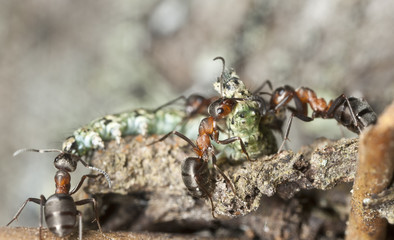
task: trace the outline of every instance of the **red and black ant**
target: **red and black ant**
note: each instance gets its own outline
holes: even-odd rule
[[[74,189],[70,191],[70,185],[71,177],[69,173],[75,170],[77,161],[69,154],[65,154],[64,157],[57,158],[59,161],[55,160],[55,166],[58,170],[55,175],[54,181],[55,179],[56,189],[55,194],[51,195],[47,200],[43,194],[38,198],[28,198],[22,205],[14,217],[6,226],[8,226],[17,219],[28,202],[33,202],[40,205],[40,223],[39,228],[40,240],[43,222],[43,217],[45,217],[45,221],[50,231],[57,236],[62,237],[66,236],[72,233],[77,223],[77,219],[78,217],[79,233],[79,239],[82,239],[82,216],[81,212],[77,210],[76,206],[92,203],[95,213],[95,218],[100,232],[103,234],[99,220],[99,216],[96,199],[92,198],[74,201],[71,195],[78,191],[86,178],[96,178],[105,174],[91,175],[83,175],[79,183]],[[48,152],[59,151],[55,149],[42,150],[30,149],[23,149],[15,152],[14,156],[25,151]]]
[[[236,136],[223,140],[219,140],[219,131],[217,121],[226,117],[233,109],[239,100],[244,100],[237,98],[224,98],[222,97],[210,104],[208,108],[209,117],[202,119],[199,126],[199,133],[195,144],[188,137],[177,131],[170,132],[158,140],[148,144],[149,146],[165,139],[170,135],[174,134],[181,138],[191,145],[197,157],[188,157],[182,164],[182,177],[185,185],[193,197],[208,197],[211,203],[212,216],[216,218],[214,214],[214,205],[212,199],[211,194],[215,186],[215,178],[213,168],[221,174],[225,180],[231,187],[232,191],[236,195],[235,189],[229,178],[224,174],[216,164],[216,159],[211,139],[220,144],[229,144],[239,140],[243,152],[249,161],[251,161],[241,138]],[[213,60],[219,59],[223,61],[223,70],[224,68],[224,58],[218,57]]]
[[[332,119],[336,119],[338,123],[348,128],[349,130],[358,134],[368,126],[377,122],[377,116],[365,99],[352,97],[348,97],[342,94],[335,99],[327,103],[325,99],[317,97],[316,93],[311,89],[306,87],[302,87],[295,89],[291,86],[285,85],[274,90],[271,96],[268,110],[264,110],[268,113],[276,113],[286,108],[290,110],[292,114],[288,122],[283,142],[278,151],[280,152],[285,142],[288,138],[289,132],[292,122],[293,117],[296,117],[303,121],[309,122],[315,118]],[[313,112],[311,117],[308,116],[308,103]],[[293,107],[287,106],[292,100],[294,100],[295,108]],[[278,126],[283,125],[284,118],[280,118]]]

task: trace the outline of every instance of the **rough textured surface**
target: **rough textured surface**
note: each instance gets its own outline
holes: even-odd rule
[[[247,214],[257,209],[262,195],[271,196],[277,193],[283,198],[290,198],[301,189],[329,189],[339,183],[352,181],[354,177],[354,169],[357,158],[358,139],[344,139],[334,142],[325,139],[321,139],[310,147],[304,147],[298,154],[291,151],[284,151],[279,154],[264,156],[253,162],[244,162],[238,165],[221,164],[220,167],[234,183],[238,197],[234,195],[222,177],[218,174],[218,179],[213,196],[216,214],[232,217]],[[94,154],[91,164],[108,172],[113,182],[113,189],[108,189],[106,183],[90,181],[88,192],[104,194],[108,193],[123,194],[139,194],[144,193],[150,199],[162,198],[163,204],[159,203],[161,215],[155,209],[156,217],[168,219],[211,218],[209,210],[204,214],[195,214],[196,209],[192,206],[198,202],[188,195],[181,178],[180,168],[182,160],[189,156],[194,156],[189,146],[185,145],[184,141],[177,137],[169,139],[151,146],[145,144],[155,141],[156,137],[143,138],[139,137],[126,137],[124,143],[118,145],[114,142],[109,143],[105,152]],[[176,204],[165,199],[176,199]]]
[[[280,154],[261,157],[257,162],[247,162],[237,165],[231,165],[221,158],[219,166],[234,183],[238,197],[234,195],[221,176],[218,175],[213,199],[219,219],[212,219],[209,201],[202,199],[194,199],[188,193],[181,179],[180,164],[185,157],[194,155],[184,141],[174,136],[152,146],[145,145],[158,138],[154,136],[145,139],[138,136],[125,138],[121,145],[110,141],[105,152],[97,152],[92,159],[92,164],[107,170],[113,181],[113,189],[108,189],[105,180],[91,181],[85,190],[95,195],[101,206],[101,223],[105,231],[117,231],[107,235],[117,239],[116,237],[156,237],[167,238],[176,236],[182,239],[183,235],[171,235],[175,233],[188,233],[187,237],[231,237],[247,239],[292,239],[296,236],[301,239],[343,239],[349,210],[350,194],[351,186],[345,182],[351,182],[354,177],[358,146],[358,139],[342,139],[338,141],[319,139],[309,146],[305,146],[297,153],[285,151]],[[88,213],[91,209],[87,207],[83,214],[87,221],[83,224],[86,229],[96,227]],[[161,235],[125,233],[121,231],[142,232],[168,232]],[[86,198],[86,194],[81,190],[75,198]],[[84,237],[92,233],[97,237],[98,231],[89,231]],[[30,229],[26,234],[34,234],[38,230]]]
[[[203,229],[215,229],[215,235],[221,228],[229,236],[245,237],[245,229],[250,229],[254,236],[277,236],[282,233],[283,224],[288,224],[289,218],[294,220],[294,229],[288,229],[290,237],[293,230],[308,235],[315,234],[323,228],[334,228],[343,233],[344,227],[339,230],[333,226],[340,215],[345,220],[349,189],[333,196],[339,196],[341,203],[329,204],[327,199],[321,202],[321,193],[314,195],[309,191],[327,190],[341,183],[353,181],[358,147],[358,139],[342,139],[338,141],[319,139],[311,145],[303,147],[298,153],[287,151],[269,156],[264,156],[253,162],[246,162],[232,166],[223,159],[219,160],[219,166],[234,184],[238,196],[234,195],[221,176],[217,174],[216,188],[212,196],[216,213],[220,220],[212,219],[209,200],[191,198],[181,179],[181,163],[186,157],[194,154],[184,141],[177,137],[171,137],[152,146],[145,145],[156,140],[156,136],[146,138],[139,137],[128,137],[119,145],[114,142],[108,143],[106,152],[96,152],[90,163],[108,172],[113,180],[113,188],[109,190],[103,179],[98,182],[90,181],[86,191],[96,196],[102,204],[102,225],[106,230],[126,229],[136,231],[140,230],[178,232],[178,231],[199,232]],[[321,221],[318,225],[305,226],[303,231],[297,229],[306,221],[305,210]],[[335,208],[336,214],[327,218],[335,217],[327,222],[326,213],[321,214],[322,208]],[[264,231],[256,224],[263,221],[270,226]],[[277,218],[281,219],[279,225],[268,223]],[[292,198],[301,190],[301,198]],[[314,222],[313,218],[309,221]]]
[[[124,239],[133,240],[145,240],[168,239],[180,239],[178,240],[187,239],[191,239],[190,236],[177,234],[140,233],[121,232],[105,233],[104,237],[100,232],[96,231],[88,230],[83,232],[83,239],[86,240],[107,239],[118,240]],[[38,228],[25,228],[21,227],[15,228],[0,227],[0,239],[9,240],[22,240],[39,239],[39,232]],[[54,239],[54,235],[46,229],[42,229],[42,240],[49,239]],[[64,240],[74,240],[78,239],[78,233],[75,232],[68,236],[60,239]],[[213,239],[206,237],[199,237],[199,239]],[[218,238],[221,239],[233,239],[231,238]]]

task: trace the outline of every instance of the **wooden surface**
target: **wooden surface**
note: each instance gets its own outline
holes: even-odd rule
[[[360,146],[358,167],[354,184],[353,189],[352,205],[347,236],[347,240],[355,239],[366,240],[385,239],[386,235],[386,231],[387,221],[379,216],[378,212],[374,210],[363,207],[363,200],[370,197],[374,194],[378,194],[384,190],[392,183],[394,168],[394,102],[385,111],[379,119],[377,124],[364,132],[360,138]]]
[[[122,240],[146,240],[169,239],[176,239],[180,240],[187,239],[194,239],[187,235],[176,234],[156,233],[143,233],[121,232],[117,232],[103,233],[106,235],[104,236],[98,231],[87,230],[83,232],[83,240],[99,240],[103,239]],[[38,228],[12,227],[0,227],[0,240],[25,240],[39,239],[39,232]],[[51,240],[55,239],[68,240],[74,240],[78,239],[78,234],[77,230],[69,236],[63,238],[57,237],[50,232],[44,228],[42,231],[42,240],[50,239]],[[210,238],[200,237],[197,239],[214,239]],[[234,239],[232,238],[214,238],[217,239]]]

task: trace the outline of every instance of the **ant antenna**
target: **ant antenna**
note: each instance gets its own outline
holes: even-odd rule
[[[58,149],[20,149],[13,153],[13,155],[14,157],[18,155],[23,152],[36,152],[40,153],[51,152],[55,152],[64,153],[64,152]]]
[[[213,60],[215,61],[218,60],[218,59],[222,61],[223,65],[222,73],[220,77],[220,93],[223,98],[223,76],[225,69],[225,61],[223,57],[219,56],[217,58],[216,56]]]
[[[110,189],[112,187],[112,183],[109,176],[105,171],[95,167],[89,165],[79,157],[79,161],[87,168],[92,169],[90,170],[94,170],[101,173],[102,174],[103,174],[106,179],[108,183]]]
[[[18,155],[23,152],[36,152],[40,153],[53,152],[58,152],[64,154],[69,154],[70,156],[75,158],[76,160],[81,162],[85,167],[89,169],[94,170],[103,174],[107,181],[110,189],[112,185],[112,183],[109,176],[105,171],[95,167],[89,165],[84,161],[83,161],[81,157],[74,154],[68,153],[58,149],[20,149],[13,153],[13,155],[14,157]]]

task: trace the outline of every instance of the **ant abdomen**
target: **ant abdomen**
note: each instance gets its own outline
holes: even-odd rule
[[[72,233],[76,224],[76,217],[78,213],[75,203],[72,197],[68,194],[54,194],[47,199],[44,210],[45,218],[48,228],[52,232],[56,235],[60,237],[66,236]]]
[[[209,197],[209,198],[215,187],[215,178],[208,167],[208,163],[198,158],[194,157],[188,157],[182,164],[181,168],[183,181],[189,192],[193,197],[200,198]]]
[[[344,126],[348,128],[350,131],[360,134],[359,130],[364,130],[368,126],[376,123],[377,119],[377,115],[376,114],[366,100],[362,98],[349,97],[348,100],[357,122],[357,126],[354,121],[350,110],[347,104],[344,104],[334,112],[334,118]]]

